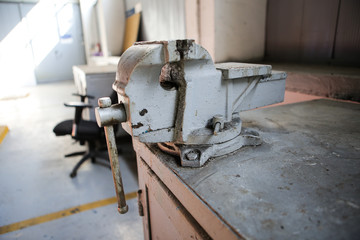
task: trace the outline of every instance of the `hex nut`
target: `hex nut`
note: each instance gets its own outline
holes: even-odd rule
[[[192,150],[191,150],[185,154],[186,159],[190,161],[194,161],[199,159],[200,157],[200,152],[198,150],[194,149]]]

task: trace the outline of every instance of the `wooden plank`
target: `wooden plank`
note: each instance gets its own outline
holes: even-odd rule
[[[135,13],[126,19],[125,29],[125,33],[123,47],[123,52],[135,43],[137,40],[139,30],[141,13],[139,12],[137,13]]]

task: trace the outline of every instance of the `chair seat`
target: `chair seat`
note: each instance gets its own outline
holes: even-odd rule
[[[53,131],[57,137],[58,136],[71,135],[72,130],[73,120],[66,120],[61,122],[54,127]]]
[[[75,139],[84,140],[96,139],[100,137],[101,133],[101,127],[100,129],[96,122],[93,121],[81,120],[79,124],[78,123],[77,135],[75,138]]]
[[[77,136],[73,138],[79,140],[86,140],[97,139],[100,135],[102,130],[98,127],[97,123],[93,121],[81,120],[79,124],[78,123]],[[53,131],[57,137],[58,136],[71,135],[73,126],[73,120],[65,120],[56,125],[53,130]]]

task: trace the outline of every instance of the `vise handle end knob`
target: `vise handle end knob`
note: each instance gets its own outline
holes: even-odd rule
[[[102,97],[104,98],[99,98],[98,101],[99,106],[95,110],[96,120],[99,127],[111,126],[114,125],[118,124],[127,120],[125,108],[123,104],[121,103],[112,105],[111,103],[111,99],[108,97]]]
[[[110,97],[103,97],[98,99],[98,104],[100,108],[105,108],[110,107],[112,103]]]

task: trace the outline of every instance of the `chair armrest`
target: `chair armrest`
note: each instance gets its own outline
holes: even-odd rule
[[[83,108],[90,108],[94,107],[90,104],[89,104],[82,102],[68,102],[63,104],[67,107]]]
[[[67,107],[75,107],[75,115],[74,122],[73,131],[72,135],[75,136],[76,134],[76,130],[77,126],[82,118],[82,112],[84,108],[92,108],[92,105],[82,102],[68,102],[63,104]]]
[[[71,95],[80,97],[82,103],[83,102],[84,102],[86,98],[90,99],[94,99],[96,97],[89,95],[83,95],[78,93],[74,93]]]

